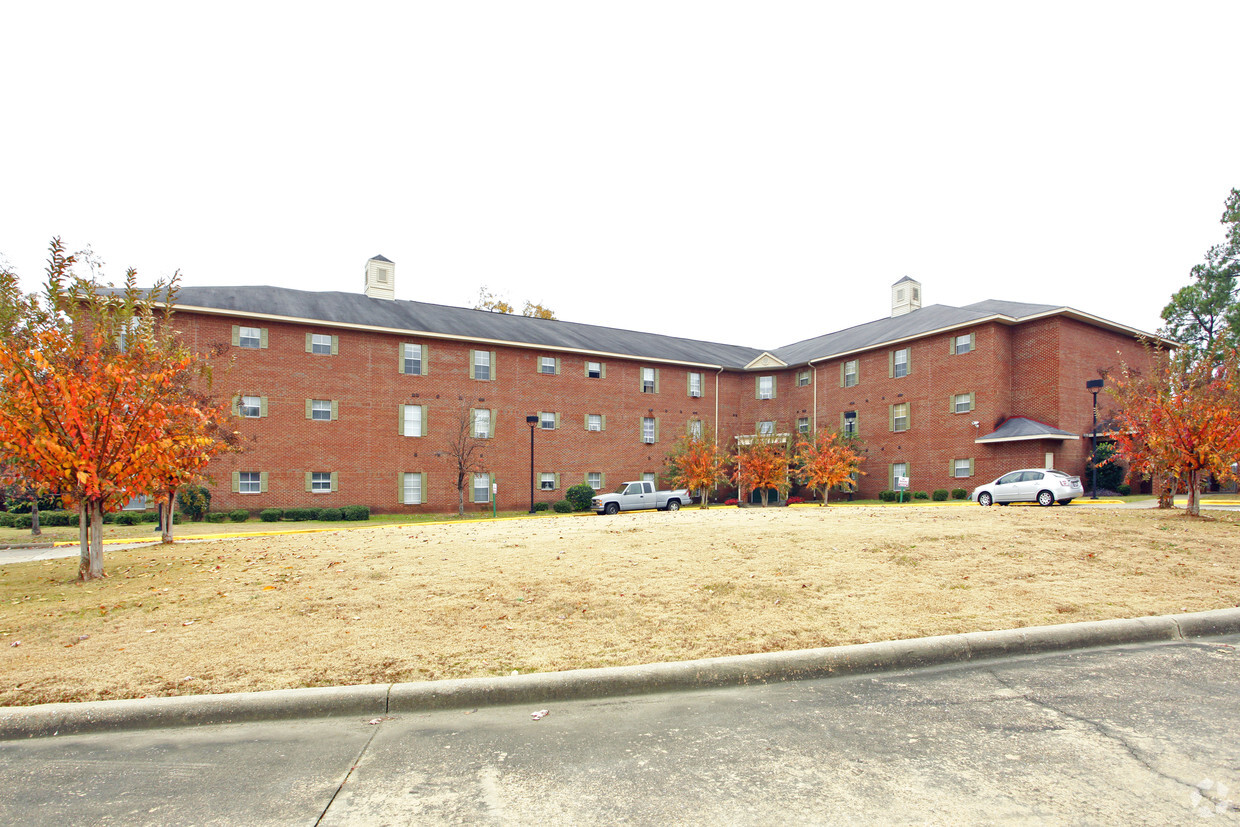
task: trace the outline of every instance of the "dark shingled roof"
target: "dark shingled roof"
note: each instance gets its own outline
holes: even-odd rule
[[[1003,422],[1001,426],[993,432],[975,440],[976,443],[1046,439],[1077,439],[1078,435],[1045,424],[1025,417],[1012,417]]]

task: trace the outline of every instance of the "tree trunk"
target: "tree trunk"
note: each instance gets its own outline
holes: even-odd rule
[[[708,508],[707,489],[703,487],[699,489],[700,495],[700,508],[704,509]]]
[[[827,506],[829,490],[829,486],[823,486],[822,493],[822,501],[821,506],[823,507]]]
[[[765,486],[759,490],[761,502],[762,507],[767,507],[768,503],[768,490]]]
[[[168,490],[166,504],[161,502],[160,506],[161,514],[161,542],[165,544],[171,544],[173,541],[173,526],[174,522],[173,513],[173,505],[175,494],[174,490]]]
[[[89,517],[87,507],[84,500],[79,502],[79,528],[80,550],[79,577],[82,577],[83,572],[89,569]]]
[[[1189,473],[1188,490],[1187,513],[1192,516],[1199,516],[1200,506],[1200,471],[1194,470]]]
[[[90,520],[90,527],[89,548],[84,543],[79,569],[79,580],[91,580],[104,577],[102,549],[102,526],[103,502],[96,500],[87,502],[86,507]]]
[[[39,508],[38,495],[36,491],[32,500],[31,523],[31,532],[32,536],[37,536],[41,535],[41,529],[39,519]]]
[[[464,486],[463,481],[458,480],[458,517],[464,517],[465,510]]]

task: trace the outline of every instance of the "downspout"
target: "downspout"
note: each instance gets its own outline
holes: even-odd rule
[[[718,425],[719,407],[719,379],[723,369],[722,365],[717,371],[715,382],[715,412],[714,417],[715,423],[714,428],[716,445],[718,445],[719,429]]]

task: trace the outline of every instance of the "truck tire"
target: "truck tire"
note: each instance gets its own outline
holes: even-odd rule
[[[667,502],[666,509],[668,511],[678,511],[680,508],[680,502],[676,499],[672,499]]]
[[[604,513],[607,515],[614,515],[619,512],[619,507],[617,503],[611,502],[604,505]]]

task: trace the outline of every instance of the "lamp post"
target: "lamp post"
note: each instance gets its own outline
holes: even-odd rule
[[[1097,394],[1104,384],[1104,379],[1093,379],[1086,382],[1086,389],[1092,392],[1093,404],[1093,426],[1091,432],[1091,455],[1090,462],[1092,470],[1092,484],[1091,499],[1097,500],[1097,459],[1096,455],[1097,423]]]
[[[529,476],[530,486],[530,505],[529,514],[536,514],[534,506],[534,434],[535,428],[539,421],[538,415],[527,415],[526,421],[530,429],[530,472]]]

